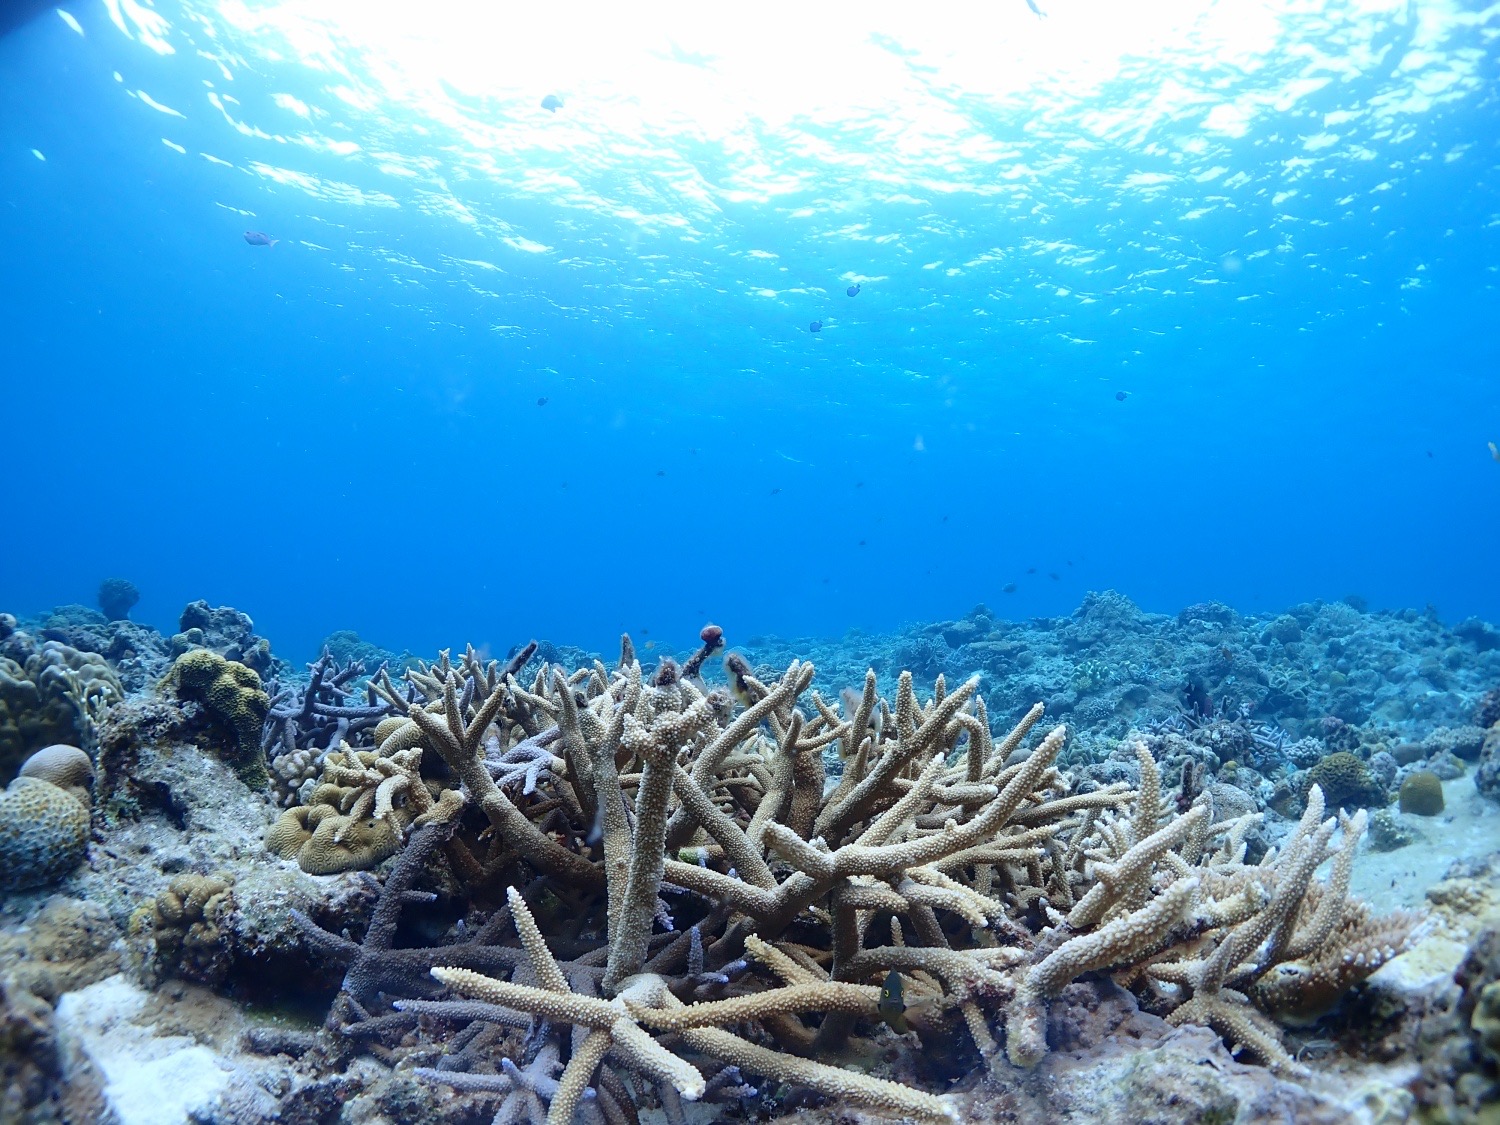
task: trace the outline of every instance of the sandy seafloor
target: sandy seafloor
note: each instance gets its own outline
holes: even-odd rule
[[[1315,602],[1253,617],[1207,602],[1172,616],[1144,614],[1119,594],[1100,593],[1063,618],[1010,622],[982,606],[955,620],[834,639],[725,638],[767,684],[798,658],[817,665],[816,689],[830,703],[874,668],[882,696],[894,698],[898,671],[911,670],[919,701],[976,675],[997,737],[1038,699],[1069,732],[1059,763],[1075,793],[1141,779],[1132,743],[1143,738],[1160,760],[1164,792],[1177,792],[1186,762],[1223,804],[1262,814],[1251,853],[1285,844],[1312,775],[1341,751],[1362,771],[1336,804],[1367,809],[1372,828],[1359,845],[1349,890],[1377,912],[1416,912],[1401,952],[1313,1018],[1283,1021],[1284,1046],[1306,1072],[1280,1073],[1232,1051],[1213,1029],[1166,1024],[1102,971],[1084,974],[1052,1002],[1048,1054],[1035,1068],[982,1064],[972,1049],[930,1042],[865,1023],[843,1064],[948,1096],[959,1119],[981,1121],[1319,1122],[1500,1121],[1500,695],[1500,631],[1480,620],[1444,624],[1428,611],[1372,612],[1360,604]],[[273,715],[263,728],[272,782],[246,785],[246,759],[228,746],[235,733],[172,672],[174,660],[197,651],[255,668],[270,697],[307,680],[307,664],[286,662],[243,613],[194,603],[173,637],[74,605],[29,618],[0,618],[0,759],[8,782],[28,752],[57,740],[84,747],[95,767],[85,850],[64,872],[0,898],[0,1121],[176,1125],[181,1122],[486,1122],[527,1106],[414,1079],[413,1061],[431,1065],[433,1045],[366,1046],[323,1026],[341,980],[290,920],[294,908],[329,930],[360,938],[399,854],[364,872],[313,874],[266,851],[266,828],[308,795],[323,758],[316,744],[296,759]],[[900,1118],[783,1083],[758,1082],[755,1095],[680,1106],[644,1091],[640,1120],[872,1121]],[[456,908],[452,876],[430,879],[444,906],[427,922],[404,921],[396,944],[447,944],[484,919],[480,907]],[[336,633],[333,656],[399,671],[414,658]],[[1414,773],[1435,773],[1443,805],[1433,816],[1401,811],[1401,788]],[[0,840],[8,880],[38,853],[18,828]],[[544,642],[536,658],[586,668],[594,655]],[[727,682],[717,656],[704,667],[706,688]],[[9,826],[31,814],[7,793]],[[829,789],[845,764],[828,753]],[[685,661],[697,643],[689,636],[673,655]],[[646,667],[668,653],[636,650]]]

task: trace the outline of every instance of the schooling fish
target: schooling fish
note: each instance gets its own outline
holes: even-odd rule
[[[254,246],[260,246],[273,247],[281,240],[272,238],[261,232],[255,231],[245,231],[243,237],[247,244]]]
[[[861,285],[857,283],[846,289],[846,295],[852,298],[857,296],[861,290]]]
[[[904,1034],[911,1030],[905,1018],[903,978],[897,970],[890,970],[882,987],[877,1006],[877,1010],[882,1020],[898,1034]]]

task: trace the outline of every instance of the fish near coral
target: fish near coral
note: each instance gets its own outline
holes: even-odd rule
[[[904,986],[901,974],[895,970],[890,970],[882,987],[877,1005],[877,1010],[882,1020],[898,1034],[905,1034],[911,1030],[905,1016]]]

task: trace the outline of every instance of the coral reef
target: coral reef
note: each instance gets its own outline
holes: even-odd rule
[[[261,744],[261,735],[271,702],[262,688],[260,678],[253,669],[205,649],[194,649],[176,658],[165,685],[181,699],[200,702],[221,725],[226,736],[218,742],[228,760],[246,785],[257,790],[268,785],[269,777]]]
[[[242,613],[189,606],[171,674],[142,677],[170,646],[149,628],[74,606],[23,623],[0,617],[0,655],[21,669],[50,642],[115,673],[131,697],[97,709],[97,742],[65,729],[19,780],[72,803],[87,846],[90,764],[99,773],[90,860],[51,876],[61,897],[15,889],[0,896],[0,1015],[21,1047],[0,1059],[40,1121],[75,1090],[104,1099],[90,1120],[107,1120],[117,1079],[147,1059],[187,1076],[167,1099],[195,1120],[401,1121],[769,1119],[828,1103],[819,1119],[1116,1120],[1180,1121],[1405,1119],[1464,1120],[1495,1097],[1500,991],[1475,919],[1494,916],[1493,875],[1469,866],[1431,892],[1428,923],[1402,910],[1495,815],[1478,793],[1500,792],[1500,730],[1485,730],[1482,690],[1500,680],[1500,648],[1421,613],[1374,614],[1354,604],[1320,602],[1259,616],[1208,603],[1162,618],[1106,592],[1065,618],[1007,622],[980,606],[961,619],[834,642],[752,638],[715,671],[721,628],[644,668],[629,638],[611,662],[542,641],[492,661],[471,650],[427,664],[340,636],[302,673],[275,662]],[[272,783],[238,784],[246,745],[268,756]],[[1441,816],[1415,816],[1427,774],[1447,793]],[[267,669],[269,691],[225,655],[248,652]],[[1355,855],[1368,820],[1373,850],[1420,842],[1393,855]]]
[[[874,671],[840,709],[811,694],[812,665],[796,662],[770,681],[736,671],[745,709],[736,713],[728,694],[700,687],[669,659],[647,677],[627,640],[613,672],[598,663],[570,673],[544,665],[529,685],[472,654],[411,673],[404,693],[384,678],[376,689],[405,716],[386,732],[379,754],[432,752],[462,784],[465,800],[433,801],[385,885],[363,943],[298,918],[314,950],[346,974],[329,1023],[359,1041],[393,1048],[410,1034],[452,1036],[441,1064],[415,1073],[458,1090],[528,1091],[565,1121],[585,1097],[618,1100],[629,1079],[667,1099],[700,1099],[723,1066],[886,1113],[931,1119],[952,1116],[954,1106],[922,1090],[826,1062],[883,1033],[878,981],[906,978],[921,1004],[907,1005],[917,1036],[937,1045],[963,1028],[980,1058],[1034,1067],[1048,1055],[1049,1009],[1076,979],[1107,970],[1173,1023],[1212,1026],[1236,1049],[1285,1073],[1301,1073],[1268,1013],[1320,1012],[1405,947],[1414,916],[1377,917],[1346,893],[1365,814],[1325,821],[1317,785],[1291,838],[1258,866],[1245,865],[1245,837],[1259,813],[1214,824],[1207,794],[1181,811],[1165,800],[1156,763],[1144,742],[1134,745],[1139,780],[1076,793],[1055,766],[1067,733],[1057,726],[1027,752],[1022,744],[1044,711],[1038,704],[996,742],[974,679],[920,701],[904,672],[893,701],[879,695]],[[403,905],[425,900],[414,888],[439,855],[469,897],[507,883],[502,907],[448,944],[396,947]],[[527,1052],[551,1051],[563,1073],[533,1081],[487,1028],[523,1027],[546,1020]],[[395,816],[396,803],[369,796],[373,775],[359,792],[360,811]],[[824,751],[837,748],[845,769],[836,783],[825,782]],[[409,759],[403,792],[424,792]],[[1326,882],[1313,873],[1332,858]]]

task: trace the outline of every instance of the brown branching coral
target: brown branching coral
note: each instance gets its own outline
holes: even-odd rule
[[[1032,1066],[1047,1053],[1048,1008],[1073,980],[1108,972],[1174,1021],[1204,1023],[1268,1064],[1293,1070],[1269,1014],[1320,1009],[1406,944],[1413,918],[1375,919],[1346,893],[1363,815],[1324,822],[1321,790],[1309,790],[1307,813],[1284,847],[1253,867],[1244,862],[1252,815],[1213,826],[1209,796],[1169,802],[1148,748],[1137,745],[1141,782],[1076,794],[1055,764],[1066,737],[1062,726],[1020,751],[1043,712],[1038,704],[997,740],[973,679],[950,689],[941,677],[925,701],[904,673],[891,700],[880,697],[874,675],[836,706],[812,691],[813,667],[795,662],[776,680],[762,683],[743,662],[729,666],[740,711],[671,662],[645,674],[626,638],[618,664],[569,670],[543,665],[523,684],[521,663],[483,663],[473,651],[410,672],[404,692],[384,677],[376,688],[400,715],[383,723],[376,758],[329,756],[352,777],[383,759],[402,767],[346,786],[339,805],[379,819],[436,794],[464,794],[412,835],[362,945],[302,922],[315,949],[350,968],[333,1024],[367,1042],[461,1026],[464,1044],[489,1043],[503,1058],[450,1085],[550,1103],[549,1120],[566,1121],[587,1098],[607,1117],[632,1082],[665,1098],[703,1097],[724,1065],[892,1113],[931,1119],[948,1115],[943,1099],[829,1062],[854,1041],[906,1023],[878,1000],[891,973],[924,998],[917,1034],[961,1022],[984,1059]],[[472,900],[504,903],[484,924],[428,949],[395,947],[396,919],[426,866],[440,854]],[[519,1063],[483,1028],[529,1027],[539,1036]],[[468,1074],[480,1049],[466,1046],[442,1074]],[[844,759],[838,783],[825,782],[823,753]],[[388,1014],[370,1007],[381,996],[404,996]],[[437,981],[462,998],[429,1000]],[[705,636],[705,657],[723,637]]]

